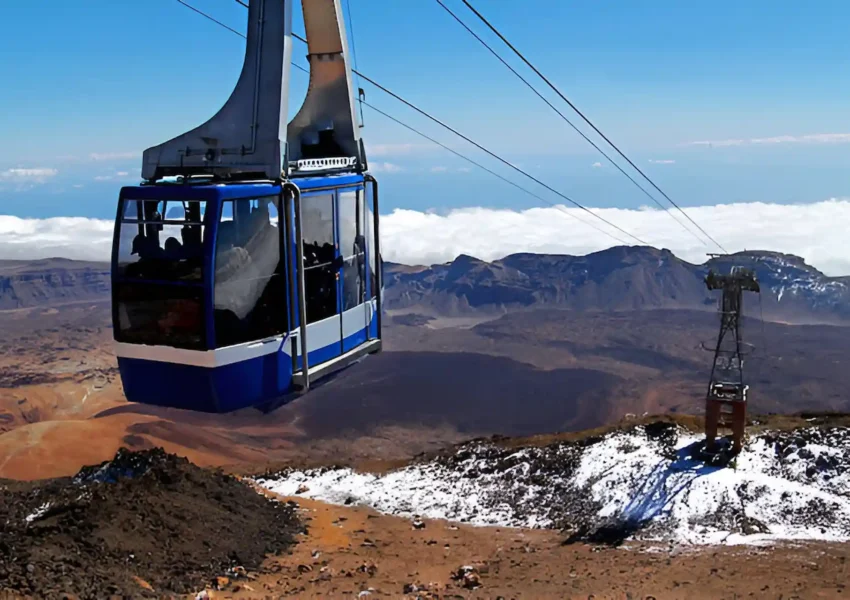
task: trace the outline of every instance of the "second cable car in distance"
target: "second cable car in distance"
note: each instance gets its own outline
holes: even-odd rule
[[[302,0],[309,49],[310,87],[303,106],[284,131],[290,57],[291,0],[251,0],[245,62],[237,85],[224,107],[206,124],[143,153],[143,185],[122,188],[118,204],[112,258],[113,324],[120,374],[128,401],[208,412],[228,412],[247,407],[271,408],[381,348],[381,272],[377,181],[367,172],[364,149],[357,124],[340,0]]]

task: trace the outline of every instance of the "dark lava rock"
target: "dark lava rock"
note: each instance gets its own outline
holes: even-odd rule
[[[77,476],[31,483],[13,483],[0,487],[0,591],[58,598],[61,593],[74,595],[82,599],[111,596],[148,597],[196,592],[212,579],[239,565],[251,570],[258,569],[267,554],[287,550],[302,527],[292,507],[266,498],[232,476],[201,468],[158,448],[135,453],[121,448],[112,461],[82,469]],[[150,584],[154,591],[141,588],[134,576]]]
[[[764,534],[769,534],[770,530],[766,525],[757,519],[744,515],[741,521],[741,530],[745,535]]]
[[[475,567],[471,566],[462,566],[451,573],[451,579],[456,582],[457,582],[463,587],[469,589],[476,589],[482,586],[479,570]]]

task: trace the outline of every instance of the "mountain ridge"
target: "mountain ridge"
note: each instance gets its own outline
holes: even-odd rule
[[[745,297],[745,307],[752,315],[758,303],[758,315],[775,320],[804,324],[850,324],[850,277],[829,277],[794,255],[769,251],[748,251],[712,258],[701,264],[693,264],[677,257],[669,250],[637,246],[618,246],[581,256],[525,253],[518,253],[490,262],[463,255],[448,263],[411,267],[385,262],[387,299],[384,306],[395,312],[417,312],[431,316],[455,317],[477,312],[501,313],[532,308],[554,307],[578,310],[634,310],[667,308],[715,310],[718,294],[705,288],[704,279],[710,268],[727,273],[733,265],[754,268],[762,285],[761,299]]]
[[[576,310],[610,311],[683,308],[715,311],[718,293],[707,290],[703,279],[711,267],[727,273],[733,265],[754,268],[763,290],[759,298],[747,293],[744,302],[746,313],[773,320],[798,324],[850,325],[850,276],[829,277],[797,255],[771,251],[752,250],[711,258],[699,265],[685,261],[669,250],[643,246],[617,246],[584,255],[516,253],[489,262],[463,253],[450,262],[424,266],[385,262],[385,306],[392,315],[417,313],[431,317],[461,317],[502,314],[518,310],[557,308]],[[58,258],[32,260],[0,260],[0,310],[59,305],[81,301],[109,300],[110,264]]]
[[[5,310],[35,307],[47,307],[81,301],[101,301],[109,299],[110,281],[110,263],[102,262],[78,261],[65,258],[55,257],[30,261],[20,260],[0,260],[0,310]]]

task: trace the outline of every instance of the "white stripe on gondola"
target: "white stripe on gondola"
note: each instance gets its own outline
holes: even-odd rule
[[[260,357],[280,351],[291,357],[291,346],[289,338],[298,339],[298,329],[288,334],[283,334],[260,341],[254,341],[218,349],[202,351],[176,348],[159,345],[132,344],[117,342],[115,346],[115,352],[118,357],[153,361],[209,368],[220,367]],[[312,352],[340,342],[340,315],[335,315],[326,319],[307,325],[308,352]],[[374,318],[377,304],[373,300],[348,310],[342,314],[342,337],[348,337],[364,330]],[[300,344],[295,345],[300,357]]]
[[[170,346],[133,344],[118,342],[115,347],[116,355],[120,358],[128,358],[210,368],[220,367],[236,363],[274,353],[286,345],[284,340],[289,336],[281,335],[262,341],[254,341],[219,349],[202,351],[169,347]]]

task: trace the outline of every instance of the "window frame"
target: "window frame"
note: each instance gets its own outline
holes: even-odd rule
[[[292,300],[289,285],[289,254],[287,247],[288,234],[285,230],[285,220],[284,216],[285,204],[282,191],[278,190],[267,194],[236,197],[218,198],[214,211],[207,211],[204,219],[211,219],[214,213],[216,219],[207,225],[214,227],[213,235],[208,238],[209,247],[205,249],[208,265],[208,277],[206,281],[209,291],[205,294],[209,317],[207,320],[209,348],[214,350],[255,343],[281,336],[288,335],[292,327],[289,304]],[[215,277],[220,227],[226,203],[245,202],[255,202],[266,198],[272,199],[275,204],[277,216],[276,221],[278,249],[278,261],[282,269],[282,273],[274,273],[268,277],[268,282],[274,277],[282,277],[284,288],[284,303],[282,307],[284,314],[284,325],[282,331],[256,339],[247,340],[227,345],[219,345],[218,334],[216,330],[215,307],[216,282]],[[231,208],[231,218],[236,220],[234,208]]]
[[[308,272],[318,269],[327,269],[334,275],[334,313],[320,317],[311,319],[307,296],[301,299],[305,306],[305,312],[308,326],[340,315],[341,297],[340,274],[341,268],[339,264],[340,249],[339,210],[337,196],[339,188],[327,187],[304,191],[301,197],[302,225],[302,239],[295,242],[302,244],[302,249],[308,243],[305,234],[305,223],[304,214],[310,200],[321,197],[328,198],[331,211],[331,228],[333,252],[333,258],[329,261],[310,265],[302,264],[305,280],[305,295],[307,290],[306,280]],[[294,239],[295,230],[292,234]]]
[[[350,255],[342,246],[343,226],[350,226],[350,222],[344,224],[341,217],[337,218],[339,232],[338,251],[340,262],[340,268],[338,292],[340,298],[339,311],[340,315],[369,301],[367,286],[367,281],[369,277],[368,262],[368,240],[360,252],[352,251],[359,235],[366,239],[366,200],[365,185],[359,185],[336,188],[336,201],[338,213],[342,216],[343,212],[339,207],[342,203],[344,194],[353,194],[354,208],[354,229],[353,242]],[[357,275],[362,275],[360,285],[357,291],[359,300],[351,306],[346,306],[346,288],[345,269],[353,267],[359,270],[358,260],[362,255],[362,271]]]
[[[117,299],[119,287],[123,285],[146,286],[159,290],[166,287],[181,288],[195,288],[200,297],[201,347],[170,346],[164,342],[160,345],[190,351],[206,351],[213,348],[213,332],[209,315],[212,307],[211,296],[207,287],[211,269],[209,248],[212,244],[212,236],[207,234],[219,199],[215,197],[203,196],[184,198],[173,198],[125,197],[123,189],[117,203],[110,260],[111,308],[113,331],[113,339],[122,344],[121,337],[114,325],[119,323],[119,309]],[[206,203],[200,224],[205,229],[202,238],[202,267],[201,278],[196,280],[182,280],[142,279],[130,277],[118,272],[120,257],[121,229],[125,221],[126,208],[128,202],[138,203],[137,217],[126,221],[143,227],[146,220],[138,218],[138,211],[142,210],[143,202],[161,202],[164,201]],[[139,342],[122,342],[132,344]]]
[[[111,266],[113,278],[118,281],[153,283],[167,285],[181,285],[204,286],[208,274],[206,233],[209,226],[209,213],[215,202],[207,198],[192,198],[180,199],[174,198],[160,199],[138,198],[128,198],[120,197],[113,233],[113,242]],[[166,279],[131,277],[126,275],[127,267],[138,262],[122,262],[121,251],[125,224],[135,225],[138,233],[147,235],[145,229],[150,225],[169,225],[174,226],[199,225],[201,229],[201,247],[200,254],[201,270],[200,277],[193,279]],[[192,221],[169,219],[164,219],[157,221],[148,220],[144,215],[144,206],[146,202],[164,203],[163,209],[171,202],[183,204],[185,214],[186,204],[194,202],[204,204],[202,217],[200,221]],[[128,202],[136,203],[136,217],[126,217],[127,207]],[[122,271],[120,275],[115,274],[118,269]]]
[[[375,221],[376,217],[375,204],[375,184],[369,181],[364,181],[364,214],[366,245],[367,290],[366,291],[367,301],[372,301],[376,299],[379,292],[377,289],[377,269],[380,268],[376,251],[377,246]]]

